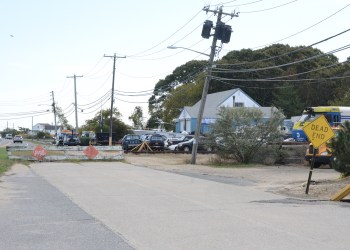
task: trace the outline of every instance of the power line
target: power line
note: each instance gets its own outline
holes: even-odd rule
[[[127,56],[130,57],[135,57],[145,53],[152,50],[153,49],[164,43],[164,42],[168,40],[176,34],[181,30],[188,24],[198,15],[200,14],[202,10],[199,11],[188,21],[176,31],[171,35],[157,44],[148,49],[145,50],[141,52],[130,55]]]
[[[240,70],[236,70],[219,68],[215,68],[213,71],[213,72],[222,73],[243,73],[259,71],[272,69],[279,68],[292,65],[297,64],[311,60],[321,57],[326,56],[330,54],[345,50],[350,48],[350,44],[344,46],[334,50],[326,53],[313,56],[297,61],[292,62],[279,65],[272,66],[261,68],[246,69]]]
[[[258,60],[246,62],[233,64],[219,64],[217,65],[232,66],[237,66],[255,63],[259,62],[268,61],[273,59],[280,58],[280,57],[293,54],[297,52],[305,50],[312,47],[313,46],[317,45],[330,40],[346,33],[350,31],[350,29],[347,29],[343,31],[331,36],[314,43],[309,45],[308,46],[299,48],[289,52],[283,53],[282,54],[267,58]]]
[[[271,10],[285,6],[297,1],[299,0],[295,0],[293,1],[292,1],[276,6],[264,9],[252,11],[239,12],[241,13],[246,14],[261,12],[263,12]]]
[[[289,38],[297,35],[301,33],[314,27],[323,22],[332,17],[343,10],[349,6],[350,6],[350,4],[347,4],[347,5],[337,11],[329,16],[314,24],[302,30],[291,35],[278,40],[273,42],[272,43],[259,46],[254,47],[251,49],[255,49],[268,46],[279,42],[285,40]]]

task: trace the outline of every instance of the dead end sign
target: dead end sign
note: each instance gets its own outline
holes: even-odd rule
[[[324,115],[321,115],[316,119],[312,122],[304,127],[303,130],[307,136],[309,140],[313,145],[314,148],[317,148],[335,136],[335,134]]]

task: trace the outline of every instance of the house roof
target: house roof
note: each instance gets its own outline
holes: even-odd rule
[[[208,118],[215,118],[218,110],[219,105],[225,100],[230,97],[235,93],[241,89],[237,88],[225,91],[209,94],[207,96],[204,110],[203,115],[203,117]],[[184,107],[191,117],[197,117],[200,106],[201,100],[199,100],[196,104],[191,107],[188,106]]]
[[[244,93],[241,89],[238,88],[225,91],[209,94],[208,93],[207,97],[203,114],[203,118],[217,118],[217,114],[220,106],[223,102],[229,98],[237,92],[240,91]],[[192,106],[185,106],[184,109],[190,116],[190,117],[195,118],[198,116],[198,112],[200,107],[201,100],[200,99],[197,103]],[[273,112],[277,110],[276,108],[268,107],[255,107],[258,109],[262,111],[264,119],[265,118],[271,117]]]

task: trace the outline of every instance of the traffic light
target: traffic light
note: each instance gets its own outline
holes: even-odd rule
[[[232,30],[231,26],[227,25],[225,25],[223,31],[222,36],[222,40],[221,38],[222,43],[228,43],[230,40],[231,35],[232,31]]]
[[[203,25],[201,36],[204,38],[208,39],[210,36],[211,30],[213,26],[213,22],[209,20],[206,20]]]
[[[226,25],[222,22],[218,22],[215,28],[215,34],[217,39],[222,41],[222,43],[227,43],[231,40],[230,39],[231,36],[232,30],[231,26],[227,25]]]
[[[223,22],[219,22],[216,24],[215,31],[215,35],[218,40],[222,40],[224,30],[225,24]]]

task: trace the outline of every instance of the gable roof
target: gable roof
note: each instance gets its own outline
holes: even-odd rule
[[[217,107],[224,101],[235,93],[239,90],[241,89],[237,88],[235,89],[233,89],[225,91],[208,94],[206,100],[206,108],[207,106],[214,107],[212,106]],[[201,100],[200,100],[192,107],[197,107],[197,111],[198,110],[200,106]]]
[[[203,115],[203,117],[208,118],[215,118],[218,110],[219,105],[228,98],[230,97],[239,90],[241,89],[237,88],[225,91],[209,94],[207,96],[204,110]],[[193,118],[197,117],[201,102],[201,100],[198,101],[198,102],[191,107],[188,106],[184,107],[189,114]]]
[[[252,100],[256,105],[261,106],[239,88],[234,88],[236,89],[225,90],[227,91],[218,92],[210,94],[207,95],[205,106],[203,114],[203,118],[215,118],[217,117],[217,113],[219,108],[225,101],[236,93],[239,92],[243,93],[246,97]],[[189,106],[185,106],[184,108],[192,118],[196,118],[198,116],[198,112],[200,107],[201,100],[198,101],[198,102],[191,107]]]

